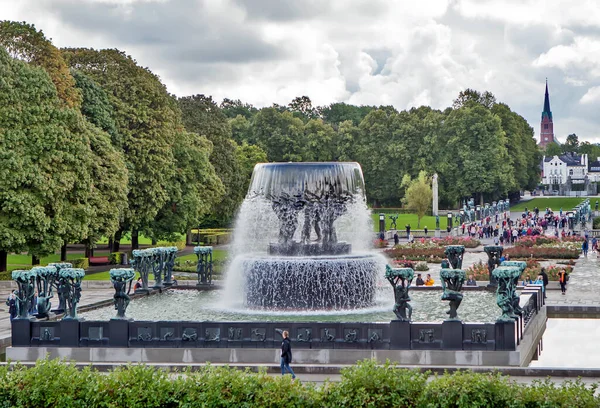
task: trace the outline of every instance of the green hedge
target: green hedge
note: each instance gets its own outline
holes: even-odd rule
[[[78,258],[68,261],[72,264],[73,268],[79,268],[88,269],[89,267],[89,259],[87,258]]]
[[[123,252],[113,252],[109,254],[109,263],[112,265],[120,265],[124,254]]]
[[[525,385],[513,383],[510,378],[494,374],[477,374],[467,371],[430,377],[428,373],[397,368],[390,364],[379,366],[372,361],[365,361],[342,370],[341,382],[327,382],[319,387],[300,381],[292,381],[290,376],[269,376],[263,371],[254,373],[222,367],[207,366],[195,372],[186,371],[178,376],[165,370],[138,365],[122,366],[106,374],[95,371],[88,367],[78,370],[74,365],[53,360],[39,360],[33,368],[26,368],[20,365],[0,367],[0,407],[157,407],[353,407],[421,407],[425,408],[448,407],[511,407],[516,408],[537,407],[594,408],[599,406],[600,400],[595,394],[596,385],[586,386],[580,380],[570,381],[557,385],[547,380]]]
[[[593,219],[593,229],[600,229],[600,217],[596,217],[594,218]]]

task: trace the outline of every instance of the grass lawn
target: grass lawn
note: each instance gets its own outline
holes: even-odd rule
[[[541,211],[545,211],[546,207],[550,208],[554,211],[558,211],[561,207],[564,211],[571,210],[585,199],[578,197],[538,197],[531,200],[521,202],[511,207],[511,211],[524,211],[525,207],[529,210],[538,207]],[[590,201],[593,209],[595,203],[595,198],[591,196]]]
[[[407,224],[410,224],[412,230],[423,229],[426,225],[430,231],[434,231],[436,226],[436,221],[434,216],[424,216],[421,220],[419,229],[417,226],[417,214],[398,214],[398,218],[396,221],[397,230],[404,231]],[[376,209],[372,209],[373,213],[372,215],[374,231],[379,232],[379,214]],[[447,217],[443,216],[440,216],[440,229],[445,230],[447,226]],[[389,217],[390,213],[386,213],[386,230],[391,229],[392,220]]]
[[[32,259],[31,255],[16,254],[12,254],[7,257],[8,270],[20,269],[25,267],[29,269],[32,265]],[[41,258],[40,262],[42,266],[54,262],[60,262],[60,254],[54,254],[49,256]],[[67,259],[69,260],[79,258],[81,258],[85,255],[82,253],[67,253]],[[107,252],[97,252],[93,255],[98,256],[107,256],[110,254]]]

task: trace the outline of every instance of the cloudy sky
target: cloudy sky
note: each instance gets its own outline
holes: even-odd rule
[[[529,121],[538,136],[545,81],[548,77],[556,136],[563,141],[569,133],[576,133],[580,139],[600,143],[600,116],[597,108],[600,101],[600,3],[596,0],[561,1],[555,0],[419,0],[404,1],[360,0],[0,0],[0,19],[23,20],[33,23],[59,46],[73,46],[122,49],[160,76],[171,92],[180,96],[201,93],[211,95],[218,101],[225,97],[263,106],[289,103],[295,96],[308,95],[316,106],[341,101],[353,104],[393,105],[400,110],[425,104],[443,110],[465,88],[490,91]]]

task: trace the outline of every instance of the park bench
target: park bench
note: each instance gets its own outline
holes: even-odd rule
[[[109,264],[109,258],[105,256],[106,257],[90,257],[89,260],[89,265],[105,265]]]

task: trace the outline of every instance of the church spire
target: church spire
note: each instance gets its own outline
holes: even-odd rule
[[[553,122],[552,113],[550,109],[549,95],[548,88],[548,82],[546,78],[544,106],[541,118],[540,147],[541,145],[544,149],[548,143],[555,142],[553,128]]]
[[[548,90],[548,82],[546,78],[545,96],[544,101],[544,106],[542,114],[542,120],[544,117],[544,115],[552,119],[552,113],[550,109],[549,95]]]

